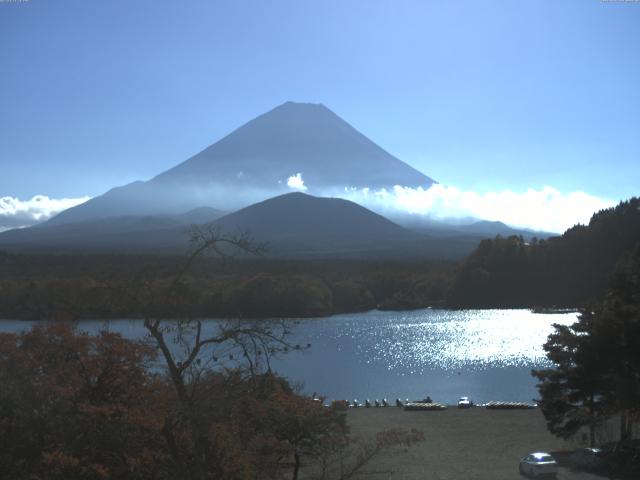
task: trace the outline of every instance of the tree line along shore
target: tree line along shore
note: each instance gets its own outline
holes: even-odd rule
[[[181,280],[185,303],[172,306],[172,311],[188,316],[265,318],[272,317],[309,317],[378,309],[402,310],[431,307],[452,308],[581,308],[603,293],[611,274],[640,241],[640,199],[633,198],[612,208],[596,213],[588,225],[572,227],[561,236],[527,242],[518,236],[482,240],[473,253],[460,262],[389,260],[292,260],[247,256],[234,259],[199,258]],[[132,297],[153,291],[161,292],[175,273],[182,268],[185,258],[172,256],[96,255],[21,255],[0,252],[0,318],[29,319],[136,318],[142,315]]]

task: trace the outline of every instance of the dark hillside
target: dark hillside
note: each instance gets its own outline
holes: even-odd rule
[[[320,198],[300,193],[289,193],[253,205],[219,219],[215,223],[227,231],[238,229],[247,229],[257,238],[268,240],[292,238],[312,241],[316,239],[333,238],[341,238],[351,242],[376,240],[392,238],[413,238],[418,236],[397,225],[385,218],[353,202],[336,198]]]
[[[581,306],[602,293],[607,285],[608,279],[619,259],[640,243],[640,198],[633,198],[614,207],[594,214],[587,226],[578,225],[568,230],[561,236],[527,243],[520,236],[498,237],[492,240],[483,240],[478,247],[462,264],[450,294],[449,303],[457,307],[524,307]]]

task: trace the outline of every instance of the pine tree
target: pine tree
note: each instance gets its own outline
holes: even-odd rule
[[[594,428],[602,418],[619,415],[621,420],[620,441],[630,439],[632,421],[640,412],[640,245],[632,253],[622,260],[611,279],[608,291],[603,298],[581,312],[578,322],[570,326],[555,325],[555,331],[544,346],[547,356],[555,365],[553,369],[538,370],[531,373],[540,380],[538,387],[541,396],[540,405],[550,431],[559,437],[568,438],[587,425],[590,429],[590,444],[594,444]]]

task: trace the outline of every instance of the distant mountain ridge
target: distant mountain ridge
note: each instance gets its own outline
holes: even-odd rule
[[[399,225],[409,230],[419,233],[428,234],[434,236],[451,236],[454,234],[478,236],[482,238],[492,238],[498,235],[505,237],[516,236],[522,236],[526,242],[534,238],[543,239],[559,235],[551,232],[538,231],[522,228],[512,227],[502,222],[498,221],[479,220],[471,217],[461,218],[452,218],[436,219],[426,216],[407,213],[403,213],[393,212],[388,218]]]
[[[211,223],[226,213],[209,207],[203,207],[178,215],[152,215],[138,216],[132,215],[84,220],[68,224],[55,225],[41,224],[28,228],[12,230],[0,233],[0,248],[12,251],[35,251],[43,253],[91,253],[96,252],[139,253],[147,251],[151,253],[175,253],[180,249],[185,250],[187,237],[185,233],[191,224]]]
[[[337,198],[323,198],[295,192],[275,197],[205,223],[228,233],[247,232],[258,244],[267,243],[266,256],[282,258],[409,258],[458,259],[472,251],[482,237],[454,233],[449,236],[431,236],[410,231],[375,213],[353,202]],[[178,216],[128,216],[86,220],[69,224],[49,225],[0,233],[0,249],[15,252],[68,253],[183,254],[188,248],[187,219],[197,217],[202,220],[202,214],[215,215],[219,212],[206,209],[202,212],[194,211]]]
[[[205,205],[213,206],[231,211],[292,190],[287,184],[289,178],[300,174],[308,193],[325,195],[331,191],[340,192],[349,187],[380,189],[398,185],[427,188],[434,183],[432,179],[385,151],[323,105],[287,102],[252,120],[194,156],[146,182],[140,181],[112,189],[104,194],[63,212],[48,221],[50,225],[67,223],[94,218],[128,215],[174,214]]]

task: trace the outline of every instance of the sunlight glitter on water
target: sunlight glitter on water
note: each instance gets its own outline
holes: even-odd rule
[[[406,312],[373,311],[302,320],[293,328],[292,343],[311,344],[311,348],[298,350],[271,360],[275,370],[296,382],[304,383],[308,392],[321,392],[331,398],[396,398],[423,398],[426,392],[442,401],[454,403],[459,395],[471,395],[477,403],[497,399],[508,401],[527,401],[538,396],[530,369],[548,365],[542,346],[556,323],[568,325],[577,320],[577,313],[549,314],[535,314],[527,310],[477,310],[453,311],[426,309]],[[78,329],[94,333],[106,328],[121,333],[128,338],[145,338],[146,332],[141,321],[131,320],[93,321],[78,322]],[[35,322],[0,321],[0,331],[24,331]],[[212,319],[204,328],[215,328],[217,321]]]
[[[426,369],[439,368],[447,370],[513,366],[521,367],[545,365],[546,361],[542,347],[553,328],[553,323],[570,324],[577,320],[577,313],[551,314],[534,314],[526,310],[447,311],[427,310],[419,312],[407,312],[398,316],[386,315],[375,320],[375,329],[370,322],[348,322],[336,325],[336,340],[346,337],[359,340],[356,346],[358,353],[367,357],[367,363],[384,363],[389,370],[396,370],[419,374]]]

